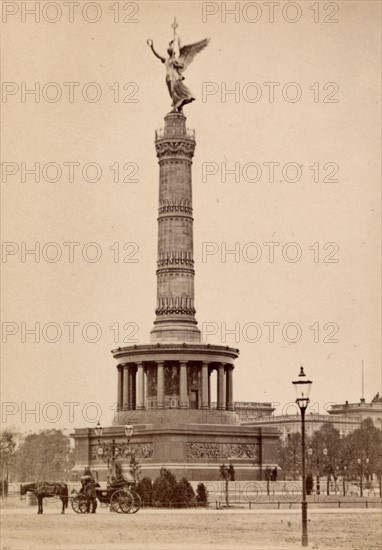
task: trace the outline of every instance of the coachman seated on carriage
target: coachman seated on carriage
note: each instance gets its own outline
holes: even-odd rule
[[[110,484],[110,489],[114,489],[116,490],[125,487],[127,488],[134,484],[134,480],[132,476],[131,476],[127,473],[123,473],[119,471],[116,478],[113,477]]]

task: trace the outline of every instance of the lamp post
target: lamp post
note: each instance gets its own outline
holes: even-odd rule
[[[301,424],[302,438],[301,442],[302,452],[302,547],[308,547],[308,536],[307,513],[306,488],[305,457],[305,413],[308,405],[311,386],[312,382],[306,379],[303,367],[301,366],[298,380],[292,382],[296,391],[296,402],[299,407],[301,414]]]
[[[364,468],[365,470],[364,464],[366,464],[366,470],[369,463],[369,458],[365,458],[363,461],[361,458],[357,458],[359,459],[357,460],[360,473],[360,496],[363,497],[363,480]]]
[[[115,476],[115,461],[118,456],[122,453],[122,449],[120,445],[116,444],[114,437],[111,443],[100,442],[100,438],[102,435],[103,429],[98,421],[95,429],[95,433],[98,438],[98,455],[107,463],[107,467],[109,472],[112,477]],[[125,425],[124,427],[125,435],[127,439],[128,444],[133,433],[133,425]],[[111,465],[111,472],[110,469],[110,463]]]

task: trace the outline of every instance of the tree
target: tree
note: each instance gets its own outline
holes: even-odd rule
[[[289,436],[285,442],[281,444],[279,451],[279,462],[280,466],[284,472],[284,476],[292,477],[293,480],[299,479],[298,478],[301,466],[301,434],[297,432],[289,435]]]
[[[130,462],[129,466],[130,472],[135,482],[138,483],[141,475],[141,467],[135,456],[135,454],[131,454]]]
[[[344,440],[342,458],[343,462],[347,467],[350,474],[356,479],[361,476],[365,475],[367,479],[375,473],[379,481],[380,491],[382,493],[381,481],[382,471],[381,446],[382,446],[382,430],[376,427],[371,419],[367,418],[361,422],[360,428],[350,433]],[[359,458],[363,467],[361,469],[358,463]],[[370,461],[366,464],[366,459]]]
[[[177,483],[176,479],[174,475],[171,471],[165,468],[161,468],[159,477],[154,481],[153,486],[153,501],[154,505],[171,506],[175,501],[176,497]]]
[[[226,504],[228,508],[229,506],[229,481],[234,481],[235,479],[235,470],[233,465],[231,464],[228,466],[223,463],[219,468],[219,472],[220,478],[224,480],[225,482],[225,494]]]
[[[14,441],[14,434],[9,430],[5,430],[1,433],[0,440],[0,456],[1,478],[1,493],[3,496],[7,494],[8,488],[8,479],[4,479],[8,476],[8,466],[11,464],[15,449],[16,445]]]
[[[28,435],[20,446],[17,455],[17,470],[20,481],[35,481],[39,480],[50,481],[59,481],[67,478],[67,472],[73,465],[71,456],[70,443],[69,437],[63,434],[61,430],[52,429]]]
[[[308,446],[311,447],[313,452],[312,459],[317,465],[319,476],[321,470],[327,477],[327,495],[330,491],[330,480],[332,475],[335,482],[341,469],[341,462],[343,443],[340,436],[340,432],[335,428],[331,422],[322,425],[319,431],[314,432],[312,437],[308,443]],[[324,452],[326,449],[326,455]]]
[[[203,483],[199,483],[197,487],[196,498],[197,503],[201,506],[206,506],[208,502],[208,493],[206,487]]]

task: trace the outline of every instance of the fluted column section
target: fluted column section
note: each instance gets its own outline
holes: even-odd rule
[[[130,406],[129,401],[129,367],[126,365],[124,365],[123,370],[123,409],[128,410]]]
[[[208,365],[207,361],[202,364],[202,409],[208,409],[209,407],[209,380]]]
[[[123,393],[122,395],[123,387],[122,388],[123,380],[123,371],[121,366],[119,366],[118,369],[118,375],[117,394],[117,410],[121,410],[123,405]]]
[[[224,365],[219,363],[218,367],[217,388],[217,407],[220,411],[225,409],[225,388],[224,369]]]
[[[211,406],[211,376],[212,372],[209,368],[208,371],[208,407],[210,410]]]
[[[188,408],[188,401],[187,396],[188,398],[187,387],[187,362],[180,362],[180,404],[179,402],[180,408]]]
[[[136,409],[136,371],[134,366],[129,367],[129,401],[131,411]]]
[[[226,369],[226,409],[230,411],[234,411],[233,396],[233,366],[227,364]]]
[[[159,409],[163,409],[164,407],[164,362],[157,362],[157,408]]]
[[[144,370],[143,363],[141,362],[140,361],[137,365],[137,409],[144,409],[145,407],[145,397],[144,376]]]

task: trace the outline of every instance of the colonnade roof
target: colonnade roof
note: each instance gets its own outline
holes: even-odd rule
[[[193,344],[189,343],[177,344],[163,344],[160,343],[152,345],[138,345],[122,347],[112,350],[113,357],[118,361],[118,365],[124,362],[152,362],[173,361],[184,361],[188,362],[193,361],[199,362],[222,363],[227,363],[232,364],[239,354],[239,350],[228,346],[222,346],[206,344]]]

